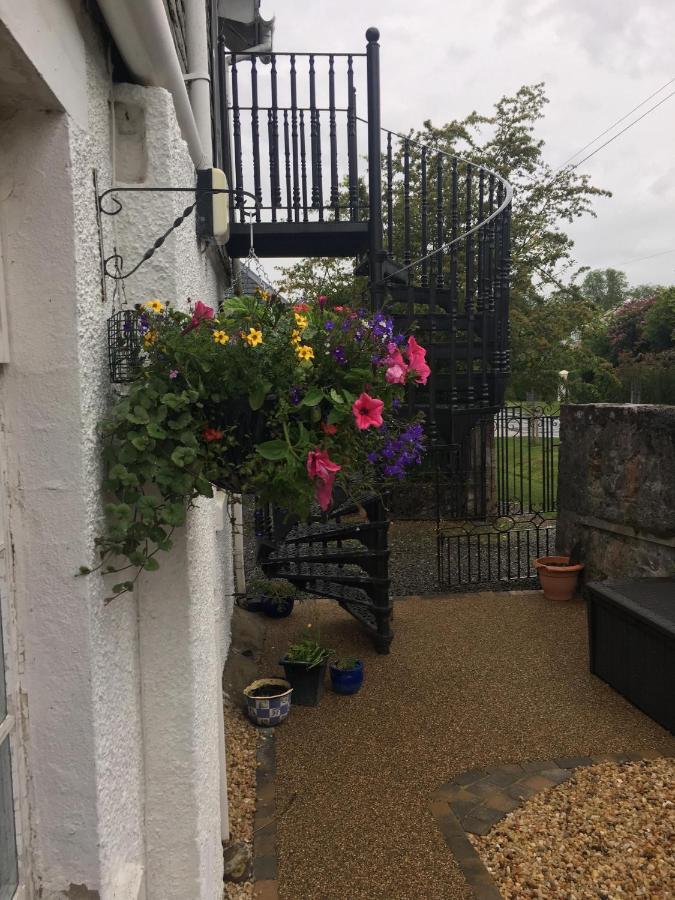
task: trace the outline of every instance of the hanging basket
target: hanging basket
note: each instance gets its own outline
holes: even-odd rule
[[[123,309],[111,315],[107,322],[109,370],[111,383],[120,384],[133,382],[138,376],[142,367],[143,342],[144,328],[140,313],[134,309]]]

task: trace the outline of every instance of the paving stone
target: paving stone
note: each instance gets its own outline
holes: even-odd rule
[[[273,829],[266,829],[257,833],[254,838],[254,853],[256,857],[259,855],[262,857],[276,857],[276,835]]]
[[[503,900],[502,895],[490,877],[490,881],[471,882],[471,887],[473,891],[475,900]]]
[[[276,880],[265,880],[261,881],[257,881],[254,887],[254,896],[255,900],[278,900],[278,889]]]
[[[489,778],[484,780],[498,787],[503,787],[511,784],[525,775],[523,769],[518,766],[513,766],[506,770],[497,771],[490,774]]]
[[[450,802],[457,800],[469,801],[473,799],[474,795],[461,786],[453,783],[448,783],[437,790],[434,795],[434,799],[443,800]]]
[[[535,775],[530,775],[521,782],[524,786],[532,788],[536,791],[540,791],[551,787],[554,783],[541,775],[540,773]]]
[[[277,869],[275,856],[259,856],[255,853],[253,866],[255,882],[269,880],[273,881],[276,880]]]
[[[472,817],[468,817],[462,821],[465,831],[478,835],[485,835],[490,831],[494,824],[494,822],[483,821],[477,818]]]
[[[590,756],[571,756],[569,757],[560,757],[555,759],[555,763],[559,768],[566,769],[572,769],[578,767],[591,765],[592,761]]]
[[[487,767],[487,770],[490,775],[501,773],[510,774],[522,777],[523,768],[520,764],[510,763],[497,766],[493,766]]]
[[[545,770],[538,774],[556,784],[560,784],[569,779],[572,775],[572,771],[568,769],[557,769]]]
[[[482,804],[476,807],[469,815],[462,820],[462,824],[465,824],[467,818],[476,819],[493,824],[500,820],[503,816],[503,812],[495,808]]]
[[[520,806],[520,802],[509,796],[503,791],[499,791],[485,798],[483,802],[485,806],[505,814],[512,811]]]
[[[495,793],[499,786],[492,783],[491,778],[474,784],[470,786],[471,793],[481,800]]]
[[[626,755],[629,761],[640,761],[645,758],[644,753],[640,752],[628,752],[624,755]]]
[[[526,785],[522,782],[517,782],[512,786],[506,789],[507,795],[514,798],[514,799],[525,800],[529,799],[539,791]]]
[[[627,757],[625,753],[607,753],[603,754],[591,755],[591,763],[594,765],[605,763],[618,763],[627,761]]]
[[[480,802],[479,798],[475,798],[470,801],[451,801],[450,806],[453,813],[460,819],[469,814]]]
[[[444,835],[445,842],[460,866],[463,865],[463,862],[469,860],[473,861],[479,857],[466,835],[463,829],[461,834],[454,834]]]

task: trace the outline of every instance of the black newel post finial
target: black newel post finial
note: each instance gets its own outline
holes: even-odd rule
[[[382,196],[381,173],[381,129],[380,112],[379,29],[372,27],[366,31],[367,46],[368,151],[369,183],[369,276],[371,288],[371,295],[374,308],[380,308],[382,297]]]

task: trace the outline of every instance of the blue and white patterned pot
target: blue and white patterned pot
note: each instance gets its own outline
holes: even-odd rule
[[[272,677],[256,680],[243,690],[246,701],[249,718],[256,724],[265,727],[276,726],[286,719],[290,711],[292,688],[287,680]],[[266,696],[252,696],[252,693],[264,685],[272,685],[273,689]]]

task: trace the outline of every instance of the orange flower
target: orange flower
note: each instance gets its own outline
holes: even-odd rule
[[[220,430],[214,428],[208,427],[202,433],[204,440],[208,443],[216,441],[220,441],[224,437],[224,432]]]

